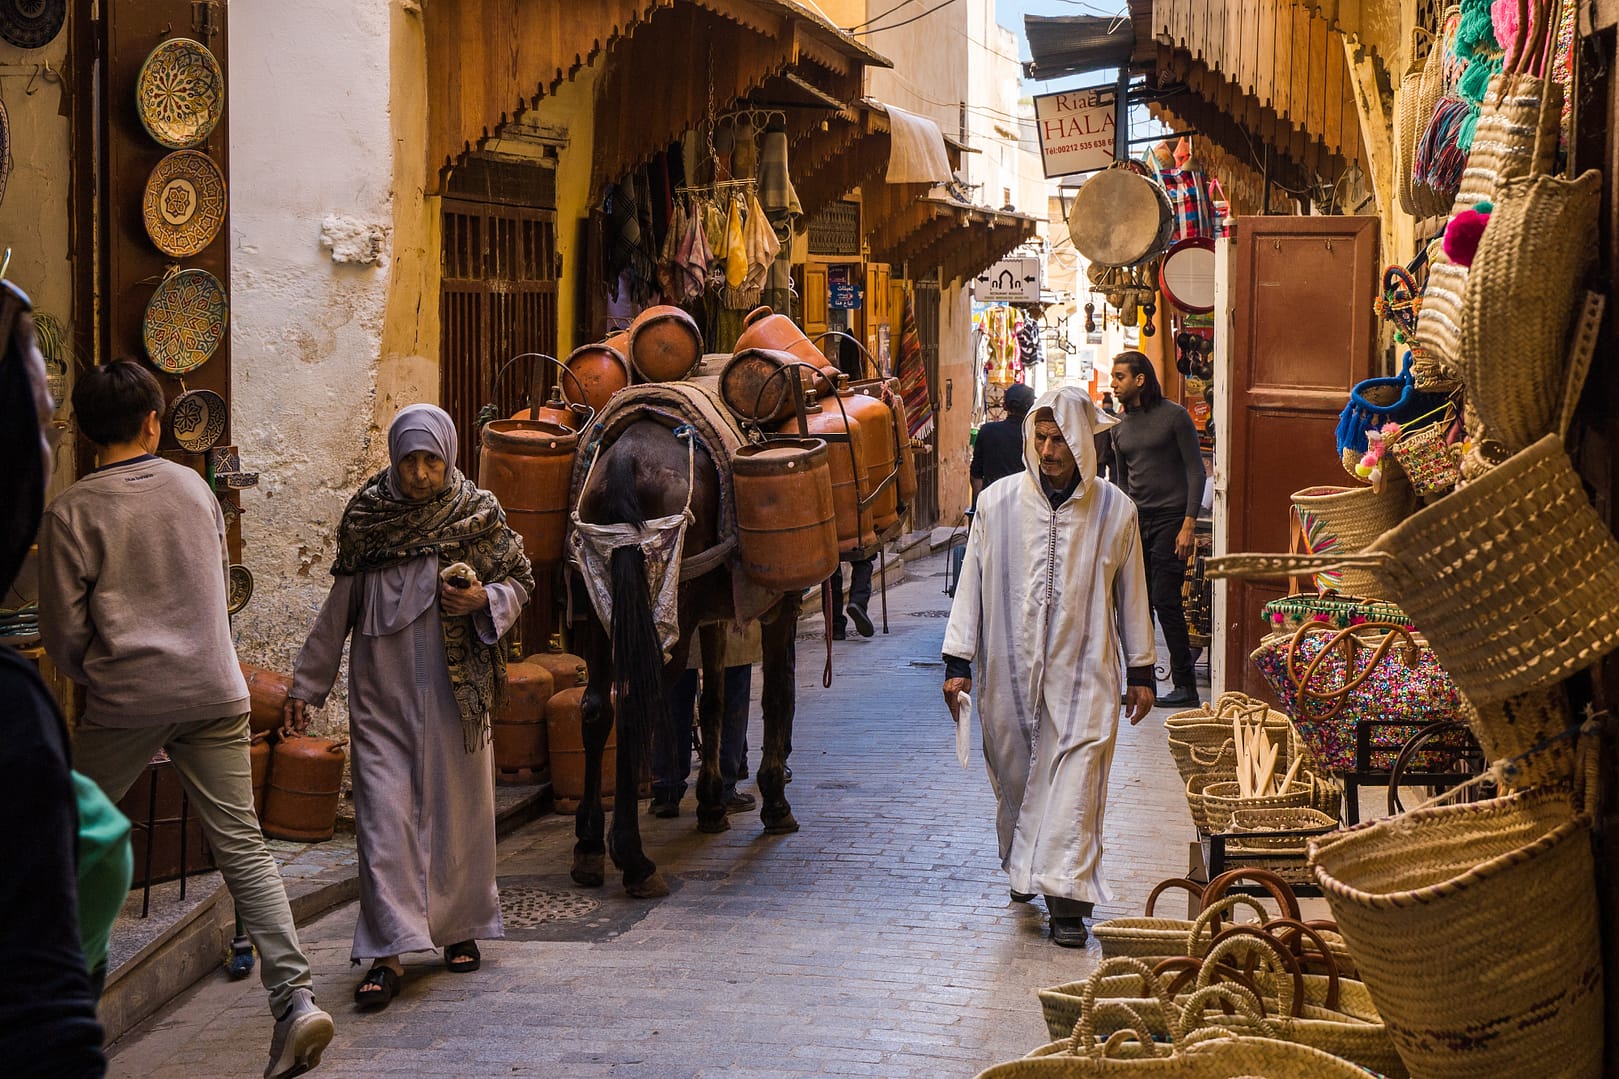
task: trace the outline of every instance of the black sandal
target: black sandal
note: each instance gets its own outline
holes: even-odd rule
[[[356,1004],[363,1009],[379,1009],[385,1007],[400,992],[401,978],[394,970],[382,963],[371,968],[363,980],[357,985],[354,995]]]
[[[447,970],[457,973],[468,973],[476,971],[481,968],[481,955],[475,941],[468,940],[445,947],[444,959]]]

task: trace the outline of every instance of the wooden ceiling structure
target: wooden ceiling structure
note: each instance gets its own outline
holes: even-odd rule
[[[1351,68],[1345,31],[1356,32],[1373,0],[1324,0],[1319,4],[1294,0],[1235,0],[1229,3],[1209,3],[1205,0],[1130,0],[1137,24],[1143,10],[1150,11],[1151,42],[1137,42],[1136,68],[1149,74],[1149,85],[1171,91],[1151,104],[1156,116],[1202,134],[1207,166],[1213,156],[1243,168],[1231,172],[1233,203],[1254,210],[1253,181],[1257,174],[1262,203],[1265,178],[1298,196],[1336,184],[1352,168],[1368,168],[1357,101],[1357,73]]]
[[[496,132],[591,63],[603,64],[594,107],[593,179],[598,183],[612,180],[646,162],[713,112],[724,113],[787,77],[829,99],[848,102],[860,96],[865,66],[891,66],[885,58],[838,28],[814,7],[795,0],[599,0],[568,4],[537,0],[461,0],[422,5],[428,44],[428,162],[435,182]],[[822,112],[793,107],[787,111],[790,140],[819,127]]]

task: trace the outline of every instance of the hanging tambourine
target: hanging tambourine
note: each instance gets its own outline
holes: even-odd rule
[[[1215,256],[1213,239],[1205,237],[1194,237],[1180,241],[1173,245],[1163,259],[1159,273],[1159,283],[1165,299],[1176,308],[1189,313],[1205,313],[1213,310],[1215,303]]]

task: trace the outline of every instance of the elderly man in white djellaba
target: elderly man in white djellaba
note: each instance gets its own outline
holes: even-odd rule
[[[978,663],[979,708],[987,767],[996,798],[999,847],[1014,901],[1024,902],[1044,893],[1054,942],[1065,947],[1083,947],[1093,904],[1110,898],[1101,870],[1103,815],[1120,711],[1120,673],[1125,671],[1130,722],[1139,722],[1153,706],[1155,647],[1135,504],[1120,490],[1096,474],[1095,435],[1118,421],[1099,411],[1084,391],[1064,386],[1038,399],[1025,420],[1026,474],[988,486],[980,498],[942,648],[946,665],[945,698],[964,723],[960,697],[973,691],[972,663]]]

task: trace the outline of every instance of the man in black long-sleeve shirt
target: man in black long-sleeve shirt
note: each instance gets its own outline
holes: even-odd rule
[[[1152,607],[1170,654],[1173,692],[1158,698],[1158,705],[1194,708],[1199,702],[1182,598],[1186,562],[1195,548],[1195,524],[1200,511],[1206,476],[1194,424],[1184,407],[1163,398],[1155,370],[1146,355],[1129,350],[1115,357],[1110,386],[1124,410],[1121,422],[1110,431],[1112,479],[1136,502]]]

